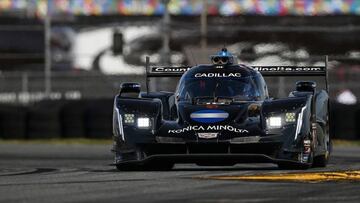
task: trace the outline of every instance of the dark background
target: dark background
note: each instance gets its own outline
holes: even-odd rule
[[[53,1],[49,6],[51,21],[50,31],[51,91],[45,93],[45,24],[46,15],[39,9],[41,5],[30,1],[23,8],[14,1],[0,11],[0,138],[8,139],[17,138],[21,139],[71,137],[110,138],[111,134],[113,98],[122,82],[136,81],[142,84],[144,90],[145,77],[141,69],[144,65],[144,55],[150,55],[153,62],[158,64],[179,63],[191,65],[208,62],[207,56],[225,46],[237,56],[241,63],[256,65],[324,65],[324,55],[329,55],[329,76],[331,104],[331,121],[332,137],[340,139],[360,139],[360,104],[356,101],[341,103],[338,97],[342,92],[349,92],[357,99],[360,95],[360,27],[360,14],[353,9],[323,11],[321,7],[336,6],[329,1],[318,3],[319,10],[300,12],[301,4],[283,13],[268,1],[263,1],[263,7],[256,10],[224,11],[220,9],[231,1],[208,1],[207,33],[201,35],[201,10],[195,8],[204,1],[186,1],[181,10],[170,10],[170,22],[164,22],[164,1],[131,1],[127,13],[123,8],[125,0],[107,0],[97,6],[95,1],[79,1],[81,10],[75,13],[76,5],[69,4],[61,11],[58,1]],[[296,80],[308,79],[316,80],[319,89],[325,87],[323,78],[281,78],[267,78],[270,94],[275,98],[287,96],[290,91],[294,89]],[[107,40],[101,37],[88,41],[90,49],[99,45],[106,44],[91,54],[76,51],[76,47],[82,47],[80,36],[91,35],[92,31],[107,32]],[[150,83],[151,89],[173,91],[176,85],[177,79],[165,79],[156,79]],[[124,37],[119,39],[122,51],[114,54],[113,47],[115,42],[114,33],[120,33]],[[136,32],[128,32],[128,29],[143,27],[153,30],[137,37],[132,37]],[[104,67],[103,61],[110,57],[114,61],[122,61],[120,67]],[[169,38],[169,53],[163,53],[163,45],[164,32]],[[170,9],[180,5],[174,0],[169,3]],[[84,59],[89,61],[85,68],[78,62]],[[200,47],[200,40],[206,40],[206,49]],[[180,56],[177,62],[163,59]],[[356,2],[352,4],[341,1],[351,7],[359,7]],[[105,72],[104,68],[110,68],[116,72]],[[309,1],[309,5],[314,2],[314,9],[317,1]],[[141,6],[132,8],[136,2]],[[236,1],[240,6],[242,1]],[[150,13],[151,8],[157,8]]]

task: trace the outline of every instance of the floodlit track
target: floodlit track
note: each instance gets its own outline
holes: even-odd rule
[[[114,167],[109,165],[113,161],[109,145],[58,145],[36,144],[0,144],[0,202],[171,202],[289,202],[360,202],[360,184],[359,180],[360,158],[360,147],[335,147],[331,161],[327,168],[315,168],[303,171],[295,171],[279,170],[276,165],[268,164],[240,164],[233,167],[199,167],[195,165],[177,165],[172,171],[118,172]],[[305,180],[310,177],[336,177],[322,181],[316,180]]]

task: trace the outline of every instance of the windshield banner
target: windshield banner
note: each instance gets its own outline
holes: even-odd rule
[[[326,66],[250,66],[258,71],[264,76],[326,76]],[[151,66],[147,77],[181,77],[183,73],[184,73],[192,68],[188,66]],[[204,74],[198,73],[195,77],[226,77],[224,76],[233,77],[241,77],[241,73],[233,73],[230,75],[206,73],[208,74]]]

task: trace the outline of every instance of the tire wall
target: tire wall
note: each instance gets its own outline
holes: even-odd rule
[[[0,104],[0,139],[31,139],[54,138],[80,138],[84,137],[93,138],[110,138],[112,134],[112,117],[113,99],[97,99],[95,100],[77,100],[71,101],[67,100],[53,101],[44,101],[28,106],[20,106]]]
[[[77,100],[71,101],[67,100],[53,101],[44,101],[28,106],[20,106],[5,104],[0,104],[0,139],[28,139],[51,138],[79,138],[83,137],[92,138],[110,138],[112,134],[112,117],[113,99],[95,99],[91,100]],[[341,139],[360,139],[360,104],[354,105],[345,105],[331,102],[330,107],[330,129],[332,138]]]

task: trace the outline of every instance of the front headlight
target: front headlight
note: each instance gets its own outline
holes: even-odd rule
[[[269,129],[278,128],[282,127],[282,117],[280,116],[272,116],[266,119],[267,126]]]
[[[285,122],[290,123],[294,123],[296,120],[296,113],[292,112],[289,112],[285,113]]]
[[[129,124],[133,124],[135,121],[135,115],[133,114],[124,114],[124,123]]]
[[[144,117],[141,117],[137,118],[137,127],[140,128],[149,128],[151,125],[150,118]]]
[[[287,112],[283,114],[279,114],[267,117],[266,122],[268,130],[269,129],[280,128],[285,125],[290,124],[294,124],[296,121],[297,114],[294,112]]]

